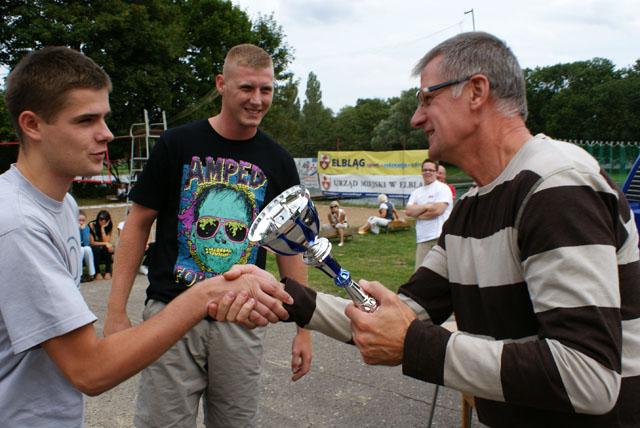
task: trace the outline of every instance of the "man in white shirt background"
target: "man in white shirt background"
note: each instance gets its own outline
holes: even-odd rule
[[[411,194],[405,211],[407,215],[416,219],[416,237],[417,245],[416,250],[415,269],[417,270],[426,255],[437,242],[442,230],[442,226],[449,216],[453,203],[452,192],[447,185],[437,180],[438,163],[429,159],[425,159],[422,164],[421,170],[424,185],[414,190]]]

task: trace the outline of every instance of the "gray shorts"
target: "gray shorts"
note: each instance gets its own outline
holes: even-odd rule
[[[263,348],[262,343],[266,330],[262,328],[247,330],[236,324],[203,320],[188,332],[181,340],[141,373],[139,385],[134,423],[136,427],[195,427],[199,402],[202,396],[204,405],[204,422],[207,427],[252,427],[256,425],[260,386],[260,378]],[[162,309],[166,304],[151,299],[144,308],[143,319],[147,320]]]
[[[438,242],[438,238],[423,242],[417,243],[415,261],[415,271],[422,265],[424,259],[428,253]]]

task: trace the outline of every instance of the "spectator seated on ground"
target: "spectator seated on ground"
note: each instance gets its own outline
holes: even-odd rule
[[[379,234],[381,227],[387,227],[389,223],[395,220],[399,220],[399,215],[392,202],[389,202],[387,196],[381,193],[378,197],[379,206],[378,209],[379,216],[371,216],[365,225],[361,226],[358,230],[358,234],[365,234],[370,231],[375,234]]]
[[[93,253],[91,248],[90,229],[87,223],[86,213],[82,210],[80,210],[78,216],[80,239],[80,245],[83,262],[87,269],[87,273],[81,276],[81,282],[89,282],[95,280],[95,269]],[[82,271],[82,264],[81,269]]]
[[[348,223],[346,213],[344,209],[340,208],[338,201],[332,201],[330,205],[330,210],[327,217],[329,223],[322,226],[323,235],[328,237],[337,235],[339,238],[338,246],[343,246],[345,237],[347,235]]]
[[[110,279],[112,270],[112,260],[114,248],[111,242],[113,225],[111,220],[111,216],[109,212],[105,210],[100,210],[95,220],[89,223],[90,235],[90,243],[93,254],[97,279]],[[99,268],[102,264],[104,267],[104,272],[102,275]]]

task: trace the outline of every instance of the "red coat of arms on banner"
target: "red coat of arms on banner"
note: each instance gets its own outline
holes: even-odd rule
[[[326,154],[322,154],[321,158],[320,156],[319,164],[322,169],[327,169],[329,166],[331,159],[330,155]]]
[[[331,187],[331,182],[329,178],[325,175],[323,175],[321,181],[321,185],[323,189],[328,191]]]

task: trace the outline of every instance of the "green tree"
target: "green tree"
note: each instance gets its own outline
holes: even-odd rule
[[[302,115],[299,135],[302,146],[301,150],[294,152],[296,156],[316,156],[319,150],[331,150],[335,149],[336,137],[333,129],[334,125],[334,120],[332,111],[324,106],[322,102],[322,95],[320,82],[314,72],[309,72],[305,93],[305,99],[302,109]]]
[[[261,127],[263,130],[272,136],[294,156],[303,156],[304,152],[299,139],[299,129],[301,117],[300,104],[298,93],[298,84],[300,83],[291,76],[285,82],[276,82],[273,103],[269,112],[263,120]]]
[[[15,142],[17,140],[5,102],[4,91],[0,89],[0,142]],[[17,157],[18,145],[0,145],[0,174],[9,168],[10,164],[16,161]]]
[[[624,141],[638,141],[640,137],[640,101],[640,75],[629,75],[622,79],[612,80],[596,86],[587,96],[591,99],[593,106],[593,120],[594,124],[592,134],[588,139]]]
[[[221,72],[224,56],[230,47],[239,43],[256,43],[273,55],[278,77],[286,78],[286,69],[291,59],[289,47],[284,42],[284,33],[271,16],[260,17],[253,24],[247,14],[228,0],[147,0],[143,2],[131,0],[76,1],[68,0],[8,0],[0,3],[0,64],[11,67],[27,52],[48,45],[63,45],[78,49],[93,59],[108,72],[114,83],[111,99],[112,116],[110,126],[116,135],[127,134],[131,122],[142,122],[142,110],[146,108],[152,117],[158,118],[161,110],[166,110],[170,125],[177,125],[198,117],[206,117],[217,111],[214,75]],[[111,151],[122,149],[121,157],[129,153],[127,144],[112,144]],[[115,152],[112,157],[120,157]]]
[[[372,148],[371,144],[374,129],[380,121],[386,118],[390,111],[390,106],[389,102],[381,99],[358,99],[355,106],[348,106],[343,108],[336,117],[335,122],[335,131],[340,141],[340,148],[343,150],[369,150]]]
[[[630,115],[639,114],[637,97],[633,91],[637,91],[637,84],[634,84],[634,68],[624,71],[615,69],[614,64],[609,59],[596,58],[589,60],[525,70],[525,77],[527,84],[527,95],[530,113],[527,123],[533,133],[542,132],[558,138],[590,140],[595,139],[616,139],[626,136],[631,136],[631,130],[636,121],[630,120]]]
[[[4,20],[0,36],[0,59],[4,65],[12,66],[28,51],[49,45],[65,45],[81,51],[93,59],[105,69],[114,82],[114,89],[110,97],[113,112],[110,124],[117,135],[127,132],[130,123],[140,121],[142,109],[147,108],[153,114],[156,110],[169,109],[174,101],[174,81],[187,71],[178,59],[185,48],[180,20],[174,18],[181,15],[177,3],[156,0],[143,3],[108,0],[99,2],[45,1],[28,1],[6,2],[0,10]]]
[[[5,91],[0,88],[0,141],[16,141],[16,135],[14,131],[10,116],[5,103]]]
[[[371,144],[373,150],[383,150],[424,149],[427,145],[426,137],[422,131],[411,128],[411,118],[415,111],[417,106],[417,102],[415,95],[417,88],[413,88],[402,92],[400,97],[390,108],[389,115],[384,119],[380,121],[373,131],[373,136]]]

